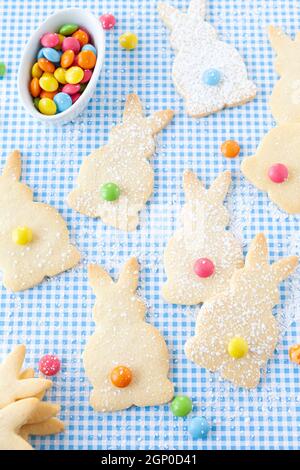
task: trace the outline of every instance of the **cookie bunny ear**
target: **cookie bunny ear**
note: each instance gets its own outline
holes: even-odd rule
[[[218,175],[218,176],[213,182],[210,187],[208,191],[209,196],[218,202],[223,202],[228,192],[229,187],[231,183],[231,175],[230,171],[226,171],[222,173]]]
[[[141,102],[139,98],[136,94],[131,94],[127,96],[127,97],[123,114],[123,121],[132,120],[133,117],[139,117],[137,116],[143,117],[143,110]]]
[[[183,15],[179,10],[172,6],[161,2],[159,2],[157,6],[159,14],[161,19],[169,29],[172,29],[176,23]]]
[[[281,28],[277,28],[271,25],[269,28],[269,36],[271,44],[273,48],[277,55],[285,54],[285,50],[287,46],[288,47],[292,46],[293,42],[291,38],[286,34],[283,32]]]
[[[247,256],[246,255],[245,266],[247,267],[265,264],[268,264],[268,248],[266,239],[263,233],[259,233],[261,234],[256,235],[252,241],[249,248]]]
[[[107,272],[101,267],[100,266],[95,264],[92,264],[88,266],[88,276],[90,285],[94,291],[96,293],[104,289],[113,284],[113,282],[111,278]]]
[[[15,149],[8,157],[3,170],[2,175],[8,178],[15,180],[19,180],[21,176],[21,155],[19,151]]]
[[[183,186],[186,198],[186,200],[190,200],[199,199],[203,197],[206,193],[206,189],[204,188],[203,184],[196,174],[189,170],[184,171],[183,180]]]
[[[288,277],[296,268],[298,264],[299,260],[297,256],[291,256],[286,258],[285,258],[278,261],[274,263],[271,267],[271,269],[277,282],[280,282]]]
[[[204,18],[206,13],[206,0],[191,0],[189,6],[188,11],[188,15],[194,17],[199,18]]]
[[[168,124],[172,119],[174,115],[174,111],[170,110],[171,109],[167,109],[165,110],[159,111],[154,113],[149,119],[153,134],[156,134],[168,125]]]
[[[136,258],[132,257],[126,262],[121,271],[119,276],[118,283],[117,283],[119,287],[123,289],[128,290],[133,293],[135,292],[138,286],[139,272],[139,264]]]

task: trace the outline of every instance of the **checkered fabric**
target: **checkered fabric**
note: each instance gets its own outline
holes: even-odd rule
[[[25,343],[28,347],[26,364],[37,366],[39,358],[47,352],[55,353],[62,359],[62,371],[54,380],[54,385],[47,398],[62,405],[61,417],[66,425],[66,433],[55,436],[31,439],[37,449],[297,449],[300,443],[300,367],[289,362],[288,347],[300,340],[300,322],[297,308],[300,298],[300,273],[281,285],[281,304],[274,310],[285,333],[257,389],[250,391],[237,389],[187,360],[183,352],[184,343],[194,332],[196,309],[165,304],[161,298],[160,289],[165,278],[162,262],[163,248],[178,223],[178,211],[184,200],[182,188],[182,171],[191,167],[208,184],[224,169],[232,170],[234,182],[226,203],[232,214],[231,229],[243,242],[245,250],[253,236],[262,230],[269,240],[271,261],[288,254],[300,254],[299,217],[287,215],[276,208],[266,196],[248,183],[241,175],[239,165],[244,156],[253,154],[263,135],[275,124],[266,103],[277,78],[273,64],[274,55],[267,37],[267,25],[280,25],[291,35],[300,27],[300,6],[297,0],[207,0],[208,19],[215,26],[223,40],[234,44],[245,59],[250,77],[258,86],[258,97],[251,103],[198,120],[185,116],[182,98],[175,92],[171,77],[171,68],[174,56],[169,44],[168,33],[158,17],[155,0],[84,0],[78,1],[0,0],[0,60],[7,64],[7,75],[0,80],[0,121],[1,165],[11,149],[20,148],[23,154],[23,180],[33,188],[35,199],[49,203],[58,209],[67,222],[72,240],[82,252],[83,260],[79,267],[21,293],[11,294],[0,284],[0,350],[1,358],[18,343]],[[140,292],[149,305],[147,319],[159,329],[166,339],[170,353],[171,378],[175,383],[176,393],[190,395],[194,404],[193,413],[184,419],[173,417],[168,406],[136,408],[110,414],[96,414],[89,405],[90,385],[84,373],[81,356],[85,344],[95,327],[92,318],[92,309],[95,299],[87,281],[87,262],[102,263],[114,276],[129,255],[137,255],[141,264]],[[53,11],[69,6],[86,7],[97,16],[105,12],[113,12],[117,18],[117,26],[106,34],[106,51],[105,64],[94,96],[85,112],[75,121],[62,127],[48,127],[31,118],[23,109],[18,98],[16,78],[23,47],[33,30]],[[147,114],[168,106],[176,111],[175,120],[159,135],[157,150],[151,161],[155,172],[155,188],[153,196],[142,213],[140,229],[133,233],[122,233],[68,209],[65,198],[73,187],[81,164],[86,155],[107,141],[109,130],[120,119],[126,95],[136,91],[143,101]],[[198,415],[205,415],[213,427],[206,441],[192,440],[188,432],[189,419]],[[229,138],[235,138],[242,146],[240,157],[229,161],[220,155],[220,143]],[[136,32],[140,40],[136,50],[128,52],[118,46],[118,35],[127,30]],[[173,0],[176,6],[186,8],[189,0]]]

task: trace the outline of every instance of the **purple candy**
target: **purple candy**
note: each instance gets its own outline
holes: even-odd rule
[[[64,53],[67,50],[73,50],[75,54],[78,54],[81,48],[80,42],[75,38],[71,37],[66,37],[63,41],[62,45],[62,49]]]

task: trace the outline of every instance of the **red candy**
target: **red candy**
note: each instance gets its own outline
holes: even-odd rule
[[[59,372],[61,364],[59,359],[56,355],[47,354],[40,359],[39,364],[39,368],[40,372],[47,376],[51,376],[55,375]]]
[[[195,262],[194,266],[194,270],[195,274],[201,278],[205,278],[209,277],[214,273],[215,269],[214,263],[209,259],[207,258],[200,258]]]
[[[84,76],[80,83],[87,83],[90,79],[92,75],[92,71],[88,69],[86,70],[84,70]]]
[[[268,175],[271,181],[275,183],[281,183],[285,181],[288,177],[288,169],[284,164],[278,163],[271,166],[268,171]]]
[[[116,22],[116,18],[111,13],[107,13],[100,16],[100,21],[104,30],[108,30],[113,28],[115,26]]]
[[[42,47],[52,48],[56,47],[59,43],[60,41],[59,37],[57,33],[47,33],[43,35],[41,39],[41,44],[44,46]]]
[[[72,103],[73,104],[79,99],[81,95],[80,93],[75,93],[77,94],[71,95]]]
[[[63,52],[68,51],[66,50],[71,50],[76,54],[78,54],[81,48],[80,43],[76,38],[71,37],[67,37],[63,40],[62,47]]]
[[[73,95],[79,92],[80,90],[80,85],[78,84],[67,84],[65,85],[64,85],[61,91],[69,95]]]

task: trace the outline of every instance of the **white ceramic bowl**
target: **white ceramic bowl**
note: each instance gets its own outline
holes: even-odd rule
[[[20,64],[18,75],[18,92],[23,105],[28,112],[35,118],[45,123],[59,125],[64,124],[72,120],[82,112],[87,105],[93,94],[100,74],[103,63],[105,48],[105,38],[101,22],[87,10],[79,8],[68,8],[57,12],[47,18],[43,24],[33,33],[25,47],[23,55]],[[61,113],[51,116],[44,115],[37,111],[33,104],[33,100],[29,90],[29,84],[31,77],[31,69],[34,62],[36,62],[37,53],[40,47],[40,39],[44,33],[57,31],[62,25],[67,23],[74,23],[87,29],[90,34],[97,51],[97,61],[91,78],[86,88],[79,99],[67,110]]]

